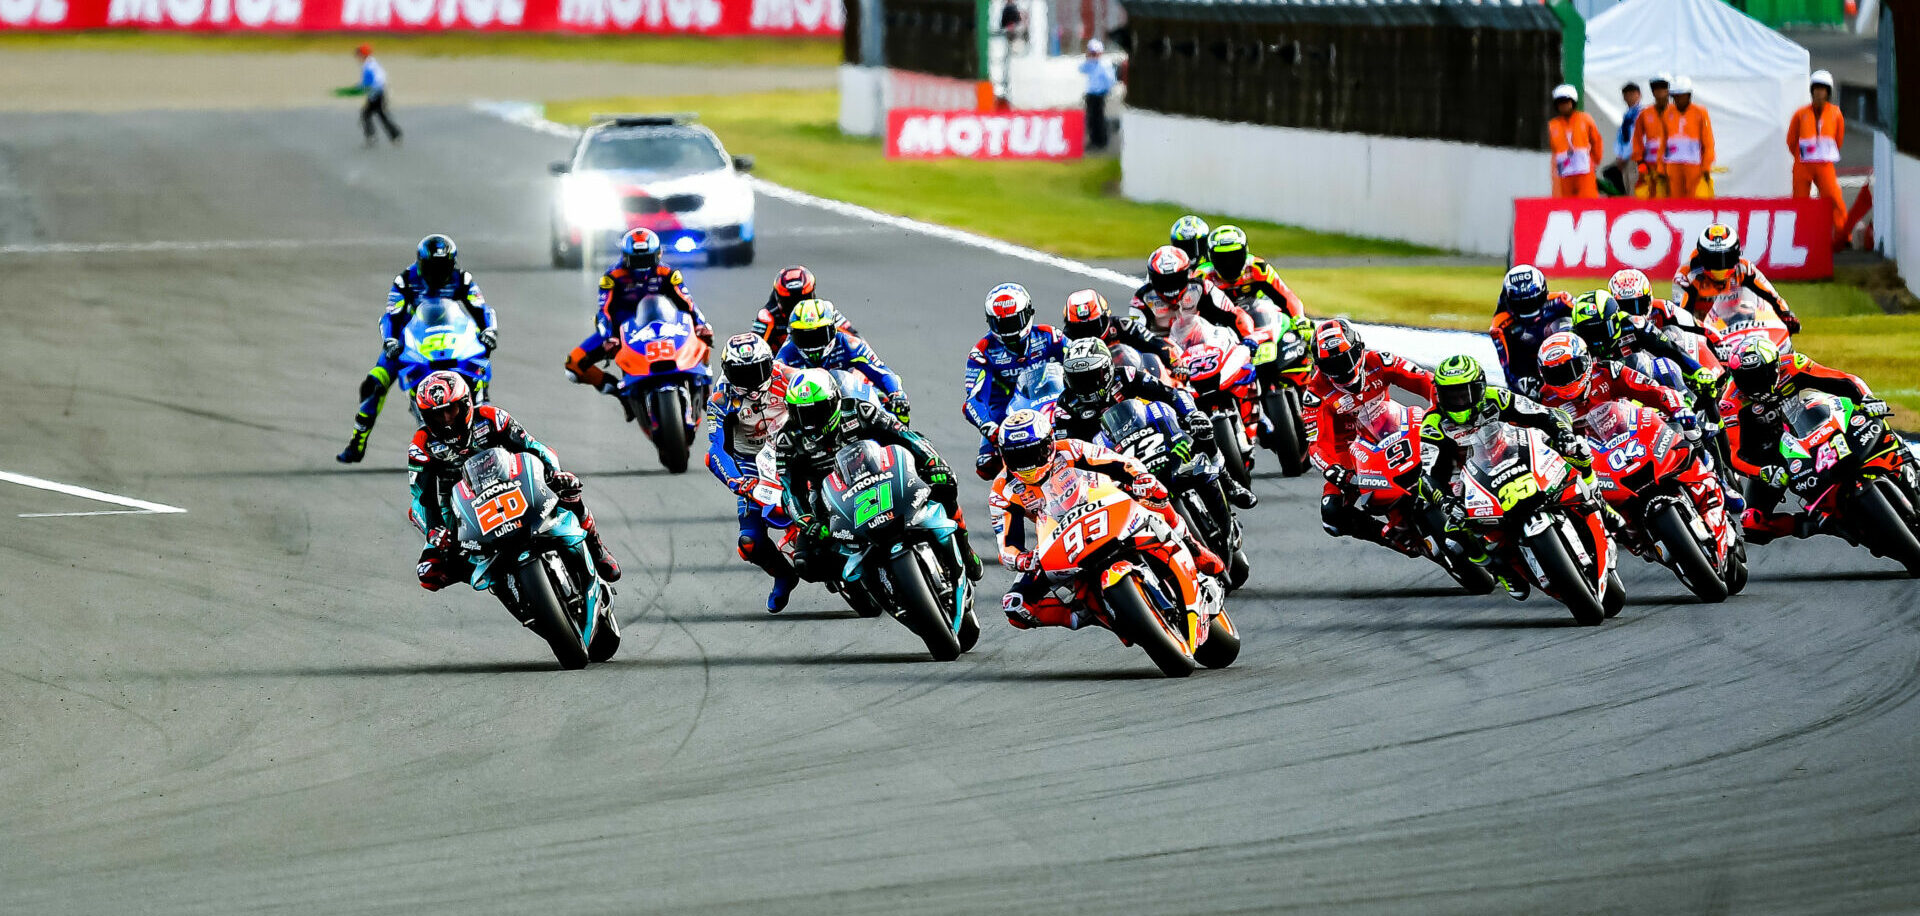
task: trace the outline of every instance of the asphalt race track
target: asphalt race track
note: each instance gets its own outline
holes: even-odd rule
[[[817,589],[776,618],[761,610],[766,578],[734,557],[732,498],[702,470],[671,479],[612,401],[565,380],[559,364],[589,326],[587,279],[545,266],[546,164],[566,142],[460,109],[410,110],[405,149],[361,151],[351,111],[0,116],[0,469],[182,508],[188,513],[16,518],[119,507],[0,481],[0,913],[1225,912],[1873,912],[1920,907],[1920,592],[1891,565],[1832,540],[1757,548],[1749,593],[1720,606],[1693,606],[1670,573],[1629,560],[1629,608],[1601,629],[1578,629],[1556,604],[1456,596],[1437,568],[1318,531],[1316,483],[1263,478],[1249,528],[1255,578],[1232,604],[1246,647],[1233,668],[1172,682],[1105,632],[1014,631],[986,604],[978,650],[940,665],[896,622],[858,619]],[[404,406],[391,399],[365,466],[336,465],[387,283],[425,232],[449,231],[503,319],[496,397],[588,481],[588,499],[628,570],[618,601],[627,643],[614,662],[568,674],[489,597],[463,587],[426,593],[412,579],[419,538],[405,521]],[[691,270],[688,282],[725,333],[741,329],[782,263],[805,262],[910,385],[919,427],[964,468],[976,444],[957,408],[963,351],[982,332],[979,299],[995,281],[1025,281],[1050,313],[1080,281],[1069,273],[762,198],[760,264],[749,270]],[[984,488],[968,478],[965,505],[985,529]]]

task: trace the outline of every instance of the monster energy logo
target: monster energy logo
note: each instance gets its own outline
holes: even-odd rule
[[[1187,440],[1182,440],[1174,444],[1172,450],[1173,454],[1178,458],[1183,461],[1187,460],[1191,455],[1191,442]]]

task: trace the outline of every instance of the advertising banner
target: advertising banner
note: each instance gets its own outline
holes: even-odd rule
[[[942,111],[898,108],[888,111],[886,146],[888,158],[960,158],[1026,160],[1059,160],[1079,158],[1083,155],[1085,116],[1082,110],[980,112],[968,110]]]
[[[842,0],[0,0],[0,30],[62,31],[107,28],[196,31],[252,31],[273,32],[336,31],[424,32],[466,30],[606,34],[634,33],[731,35],[837,36],[845,25]]]
[[[1743,255],[1773,280],[1825,279],[1832,275],[1831,218],[1827,202],[1816,199],[1749,199],[1667,200],[1534,198],[1516,200],[1511,253],[1513,263],[1529,263],[1551,275],[1606,275],[1623,268],[1639,268],[1658,285],[1671,278],[1705,227],[1719,221],[1735,229],[1742,241]]]

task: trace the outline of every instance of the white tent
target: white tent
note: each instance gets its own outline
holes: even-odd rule
[[[1717,165],[1727,170],[1713,175],[1717,195],[1724,197],[1786,197],[1790,192],[1791,157],[1785,144],[1786,125],[1794,110],[1808,102],[1809,54],[1805,49],[1719,0],[1626,0],[1588,21],[1583,80],[1584,106],[1607,133],[1609,152],[1624,108],[1619,89],[1630,80],[1642,86],[1645,105],[1652,103],[1647,81],[1658,72],[1690,77],[1694,85],[1693,102],[1707,109],[1716,137]]]

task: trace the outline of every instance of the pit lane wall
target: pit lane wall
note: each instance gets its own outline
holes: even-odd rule
[[[1131,108],[1123,112],[1122,193],[1133,201],[1177,203],[1192,208],[1346,234],[1397,240],[1478,254],[1504,257],[1508,251],[1515,199],[1547,196],[1551,191],[1546,157],[1542,152],[1436,140],[1380,136],[1219,121]]]
[[[386,32],[501,31],[593,34],[642,33],[669,34],[819,36],[839,35],[845,23],[842,0],[0,0],[0,31],[72,31],[103,28],[138,28],[151,30],[221,32],[381,31]]]
[[[1920,296],[1920,159],[1893,151],[1890,156],[1892,170],[1891,193],[1882,195],[1875,208],[1889,208],[1892,217],[1891,254],[1908,289],[1916,296]]]

